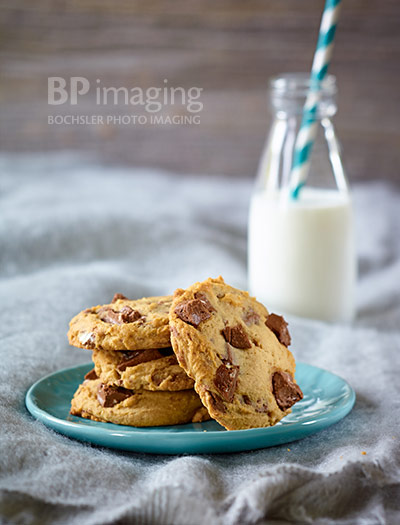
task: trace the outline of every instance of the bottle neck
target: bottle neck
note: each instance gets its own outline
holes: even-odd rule
[[[347,192],[348,187],[341,159],[340,149],[331,118],[336,112],[336,85],[335,78],[329,75],[316,91],[316,86],[311,86],[309,76],[300,73],[283,75],[271,81],[271,103],[276,117],[272,123],[268,139],[259,166],[257,182],[257,189],[270,191],[289,190],[292,175],[294,152],[302,120],[305,116],[304,105],[310,92],[318,93],[316,104],[317,110],[311,115],[316,122],[315,134],[309,162],[306,186],[313,188],[332,189]]]
[[[317,105],[317,110],[313,115],[313,119],[320,120],[327,117],[331,117],[337,112],[336,98],[337,90],[335,77],[330,75],[321,83],[311,83],[309,74],[301,73],[288,73],[272,79],[270,85],[270,106],[276,118],[283,118],[296,117],[300,118],[303,114],[307,97],[312,90],[316,95]]]

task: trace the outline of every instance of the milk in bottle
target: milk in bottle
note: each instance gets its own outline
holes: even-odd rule
[[[256,187],[250,204],[248,242],[249,291],[255,295],[272,311],[331,321],[350,321],[354,316],[354,294],[356,271],[351,197],[343,170],[338,145],[330,118],[336,110],[334,99],[336,88],[334,77],[329,76],[324,83],[318,114],[319,129],[311,159],[310,174],[306,184],[295,201],[288,193],[288,186],[294,143],[301,117],[301,110],[307,91],[307,76],[298,74],[280,77],[272,82],[272,104],[275,110],[275,120],[260,164]]]

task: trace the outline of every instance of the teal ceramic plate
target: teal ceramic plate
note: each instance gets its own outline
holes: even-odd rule
[[[138,428],[97,422],[70,415],[69,411],[71,398],[84,376],[94,365],[88,364],[62,370],[45,377],[34,384],[26,393],[26,407],[33,416],[51,428],[69,437],[107,447],[131,451],[164,454],[197,453],[223,453],[254,450],[297,440],[321,430],[339,421],[351,411],[355,401],[355,393],[348,383],[341,378],[329,372],[310,365],[297,363],[296,378],[304,393],[304,399],[293,407],[293,412],[273,427],[233,431],[227,431],[214,421],[165,427]]]

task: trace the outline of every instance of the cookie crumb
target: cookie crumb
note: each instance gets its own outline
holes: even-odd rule
[[[362,455],[366,455],[368,453],[366,451],[362,451],[361,453]]]
[[[343,460],[343,456],[340,456],[339,459],[342,460]]]

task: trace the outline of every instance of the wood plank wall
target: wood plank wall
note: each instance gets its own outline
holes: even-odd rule
[[[1,63],[0,150],[17,152],[67,150],[88,151],[103,162],[160,167],[181,172],[254,175],[269,123],[266,93],[269,77],[285,71],[305,71],[309,69],[316,40],[323,0],[163,0],[134,1],[84,0],[4,0],[0,9],[0,55]],[[337,76],[340,91],[339,110],[335,123],[343,146],[346,165],[351,180],[383,178],[400,181],[400,2],[396,0],[344,0],[331,72]],[[99,78],[102,85],[135,87],[162,86],[165,78],[170,86],[201,86],[203,107],[200,125],[147,125],[51,126],[46,122],[49,114],[106,115],[111,108],[96,106],[93,97],[83,97],[77,107],[65,106],[49,107],[47,101],[47,80],[49,76],[84,76],[94,85]],[[130,107],[112,107],[112,114],[135,114]]]

